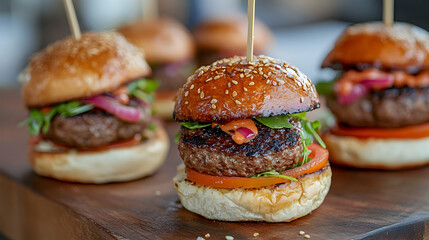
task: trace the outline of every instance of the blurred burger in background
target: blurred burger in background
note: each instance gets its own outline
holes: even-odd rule
[[[144,19],[120,27],[117,31],[125,36],[127,40],[143,51],[146,59],[152,69],[152,74],[148,77],[160,82],[160,88],[156,95],[156,99],[154,104],[155,114],[167,120],[171,118],[174,106],[173,99],[178,89],[185,83],[186,79],[195,69],[195,65],[194,61],[195,51],[194,41],[189,31],[179,22],[171,18],[164,17],[160,18],[156,17],[154,18]]]
[[[213,63],[214,61],[235,56],[246,56],[247,40],[247,17],[243,16],[236,16],[238,17],[217,18],[208,20],[201,23],[195,27],[193,32],[197,48],[197,62],[198,66],[204,66]],[[254,51],[255,55],[264,54],[270,45],[272,38],[272,34],[268,27],[260,21],[256,20],[254,30]]]
[[[327,96],[328,106],[337,119],[337,123],[324,138],[331,155],[332,162],[343,165],[362,168],[393,169],[412,167],[429,163],[429,96],[429,35],[425,30],[406,23],[395,23],[391,28],[379,22],[372,22],[349,26],[339,38],[323,62],[322,67],[338,70],[338,77],[331,82],[318,84],[318,92]]]
[[[151,104],[157,83],[141,78],[150,75],[150,69],[141,52],[118,33],[106,32],[102,33],[84,33],[78,41],[71,37],[54,43],[33,56],[28,65],[19,77],[23,85],[22,90],[24,101],[30,112],[29,117],[21,124],[27,124],[32,137],[30,145],[30,159],[35,172],[41,175],[67,181],[87,183],[101,183],[132,180],[151,174],[159,168],[166,156],[169,144],[166,134],[162,127],[151,115]]]

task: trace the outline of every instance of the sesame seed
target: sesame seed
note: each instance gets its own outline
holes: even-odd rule
[[[185,95],[186,98],[189,94],[189,91],[186,91],[184,95]]]
[[[199,236],[198,235],[197,240],[205,240],[205,239]]]
[[[267,74],[263,74],[264,77],[267,78],[268,78],[268,75]]]
[[[252,66],[247,67],[250,69],[254,69],[254,67]]]
[[[210,78],[205,81],[206,82],[208,82],[212,80],[212,78]]]
[[[235,91],[233,91],[232,94],[233,97],[237,96],[237,92]]]
[[[302,97],[300,97],[300,102],[303,103],[304,102],[304,98]]]
[[[228,94],[230,92],[227,90],[226,89],[225,94]]]
[[[199,88],[198,87],[197,93],[201,93],[201,89]]]
[[[244,76],[244,74],[240,74],[240,78],[243,78]]]
[[[231,83],[228,83],[228,87],[231,87]]]
[[[204,235],[206,236],[204,237],[209,238],[210,236],[210,234],[208,233]]]
[[[268,72],[268,76],[271,76],[272,74],[272,72]]]
[[[258,70],[261,71],[262,71],[262,67],[259,67]]]
[[[304,235],[306,233],[304,231],[300,231],[299,233],[300,235]]]
[[[241,105],[243,103],[239,102],[241,101],[235,100],[235,102],[237,105]]]
[[[216,105],[214,104],[212,104],[212,108],[215,109],[216,109]]]
[[[259,236],[259,233],[256,232],[252,235],[255,237]]]
[[[251,86],[255,84],[255,83],[253,81],[248,84]]]
[[[190,103],[187,101],[184,102],[185,104],[186,105]]]
[[[277,84],[277,82],[275,81],[273,81],[273,86],[276,86]]]
[[[204,98],[204,92],[201,92],[200,97],[201,99]]]
[[[243,90],[247,92],[249,90],[245,87],[243,87]]]
[[[252,72],[256,74],[257,74],[259,73],[255,70],[255,71]]]
[[[263,72],[259,72],[260,75],[264,75],[264,73]]]
[[[279,85],[282,85],[286,82],[282,80],[278,80]]]
[[[217,99],[215,99],[215,98],[211,100],[212,105],[213,104],[218,102]]]
[[[237,74],[233,73],[232,72],[231,77],[233,77]]]
[[[282,68],[278,65],[273,66],[278,69],[280,69]]]
[[[216,80],[220,78],[221,76],[218,75],[214,77],[214,80]]]
[[[266,84],[268,84],[272,81],[268,80],[267,79]]]
[[[305,234],[304,237],[308,239],[312,238],[311,237],[309,234]]]
[[[232,80],[232,83],[236,85],[239,83],[235,80]]]
[[[190,88],[192,90],[194,87],[193,83]]]
[[[234,240],[234,237],[230,236],[225,236],[225,239],[228,240]]]

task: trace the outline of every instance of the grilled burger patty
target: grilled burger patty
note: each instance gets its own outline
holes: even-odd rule
[[[58,115],[53,118],[48,132],[43,137],[54,142],[71,147],[74,147],[82,149],[92,148],[105,146],[116,142],[128,140],[132,138],[137,134],[141,134],[144,128],[148,126],[150,119],[150,115],[139,122],[135,123],[128,123],[120,120],[110,114],[98,109],[95,109],[85,113],[71,117],[65,117]]]
[[[224,132],[218,127],[214,128],[208,127],[197,129],[190,129],[182,127],[178,148],[182,159],[187,167],[194,169],[199,172],[219,176],[230,176],[249,177],[264,172],[272,170],[281,171],[288,169],[297,163],[303,150],[302,143],[302,137],[300,133],[302,129],[300,122],[294,118],[290,118],[293,127],[289,129],[284,128],[280,129],[272,129],[263,125],[255,121],[259,134],[249,142],[239,145],[234,142],[231,136]]]
[[[348,105],[344,106],[340,105],[336,99],[332,98],[328,98],[327,104],[340,123],[354,127],[367,127],[390,128],[395,128],[421,124],[429,122],[429,87],[423,88],[391,88],[370,93]]]

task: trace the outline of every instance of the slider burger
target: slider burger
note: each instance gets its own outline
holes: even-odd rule
[[[306,112],[319,107],[319,99],[311,81],[297,69],[283,61],[264,56],[255,56],[253,62],[247,62],[246,57],[236,57],[219,60],[208,66],[201,67],[188,80],[178,94],[173,117],[183,125],[178,139],[178,149],[185,166],[179,167],[177,176],[173,180],[181,202],[186,209],[210,219],[229,221],[256,221],[279,222],[290,221],[306,215],[321,205],[329,189],[331,180],[331,171],[328,161],[328,151],[312,141],[314,136],[323,145],[316,131],[321,123],[306,120]]]
[[[191,33],[180,23],[174,19],[163,17],[164,18],[145,19],[122,26],[118,31],[125,36],[127,40],[144,52],[146,59],[152,70],[151,78],[160,82],[160,88],[157,92],[154,104],[155,114],[167,120],[171,120],[171,116],[174,106],[174,98],[178,89],[186,82],[186,78],[195,70],[195,64],[193,60],[195,55],[195,46]]]
[[[319,93],[327,96],[328,106],[336,117],[338,123],[324,137],[333,162],[343,165],[361,168],[394,169],[413,167],[429,163],[429,35],[425,30],[406,23],[396,23],[390,28],[379,22],[352,25],[345,30],[323,62],[322,67],[328,67],[339,71],[338,77],[333,82],[318,84]]]
[[[26,105],[30,111],[29,117],[22,123],[28,125],[30,134],[34,136],[30,145],[30,159],[35,172],[41,175],[67,181],[87,183],[101,183],[132,180],[151,174],[160,167],[167,153],[169,144],[165,131],[152,117],[150,103],[156,86],[154,82],[139,78],[150,75],[150,69],[143,57],[142,53],[117,33],[107,32],[103,33],[84,33],[79,41],[71,37],[55,43],[33,56],[28,65],[19,77],[23,85],[22,94]]]
[[[241,16],[239,17],[208,20],[197,25],[193,31],[197,47],[197,62],[198,66],[202,66],[209,65],[215,61],[220,59],[232,57],[236,55],[241,56],[246,55],[247,43],[247,28],[248,22],[247,17]],[[265,53],[271,41],[272,35],[268,27],[256,19],[254,29],[254,51],[256,55]]]

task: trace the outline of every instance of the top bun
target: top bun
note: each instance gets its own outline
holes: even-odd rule
[[[25,103],[27,107],[40,107],[80,98],[88,97],[100,94],[115,89],[121,85],[137,78],[150,74],[150,69],[144,58],[142,53],[134,46],[126,41],[124,37],[117,33],[111,32],[106,32],[102,33],[84,33],[78,41],[72,37],[57,42],[49,46],[32,57],[28,65],[19,76],[19,81],[23,83],[23,95]]]
[[[236,57],[219,60],[208,66],[202,67],[189,77],[187,83],[179,90],[174,111],[174,117],[176,121],[221,122],[258,117],[264,117],[308,111],[319,107],[319,101],[317,93],[310,79],[303,74],[296,68],[283,61],[264,56],[254,56],[254,62],[247,62],[246,57]]]
[[[386,26],[381,22],[369,22],[371,23],[357,24],[349,27],[344,31],[335,44],[334,48],[330,52],[323,62],[321,67],[330,67],[338,70],[350,68],[356,68],[375,67],[385,69],[399,69],[414,72],[429,68],[429,37],[428,32],[418,27],[405,23],[396,23],[391,27]]]
[[[237,53],[246,52],[247,42],[247,17],[237,17],[233,18],[215,19],[204,22],[196,27],[194,30],[194,34],[197,46],[204,49],[220,51],[231,51]],[[255,19],[254,40],[254,51],[257,53],[263,53],[267,48],[271,41],[272,36],[270,30],[261,22]]]
[[[146,60],[150,63],[168,63],[192,59],[195,54],[195,48],[192,36],[188,30],[180,23],[170,18],[153,18],[155,19],[143,20],[126,25],[118,29],[118,32],[122,33],[130,42],[141,49],[145,54]]]

